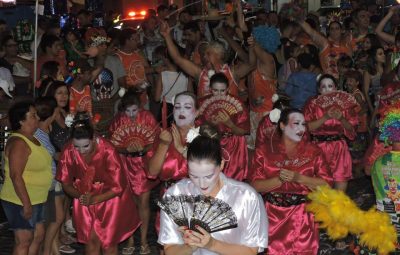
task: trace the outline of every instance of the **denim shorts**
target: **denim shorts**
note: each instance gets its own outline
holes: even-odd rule
[[[44,214],[45,212],[43,203],[34,205],[32,205],[32,217],[28,220],[24,219],[23,214],[23,206],[6,201],[1,200],[2,206],[8,221],[11,230],[34,230],[36,225],[40,223],[44,223]]]

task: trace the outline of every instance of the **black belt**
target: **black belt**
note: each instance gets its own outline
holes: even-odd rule
[[[144,151],[135,151],[137,152],[133,152],[123,153],[128,157],[141,157],[146,155],[146,152]]]
[[[282,207],[288,207],[298,205],[306,202],[307,200],[306,195],[290,193],[283,193],[269,192],[271,193],[266,193],[263,197],[264,201],[265,201],[274,205]]]
[[[342,140],[344,139],[343,135],[311,135],[311,137],[312,141],[316,142],[333,141],[337,141]]]

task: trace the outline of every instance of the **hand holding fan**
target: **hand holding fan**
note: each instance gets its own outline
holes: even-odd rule
[[[180,195],[176,196],[166,196],[161,200],[157,201],[157,205],[168,214],[175,223],[179,226],[186,226],[193,231],[197,231],[195,226],[198,225],[210,233],[216,232],[237,227],[237,218],[231,207],[225,202],[219,199],[214,198],[202,195],[193,196],[185,195]]]
[[[358,107],[359,106],[354,96],[350,94],[343,91],[335,91],[330,93],[322,95],[319,95],[314,101],[315,104],[324,109],[328,109],[332,107],[334,107],[344,111],[350,110]]]
[[[217,116],[221,112],[225,112],[230,116],[232,116],[238,113],[243,111],[243,107],[240,101],[237,99],[229,95],[216,95],[218,96],[213,96],[205,100],[201,106],[199,110],[199,115],[203,115],[207,118],[210,118],[212,116]]]
[[[115,131],[111,137],[111,141],[116,147],[127,148],[131,146],[139,147],[138,146],[144,147],[149,144],[152,144],[154,141],[156,133],[156,128],[145,125],[133,125],[128,123],[119,126]]]

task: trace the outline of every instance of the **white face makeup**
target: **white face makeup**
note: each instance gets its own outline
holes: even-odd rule
[[[194,99],[190,96],[186,95],[181,95],[175,99],[174,109],[173,112],[174,116],[174,120],[176,124],[178,127],[189,126],[193,125],[196,117],[196,111]]]
[[[304,117],[304,115],[296,112],[289,114],[289,118],[288,123],[283,129],[283,133],[286,137],[295,142],[300,142],[306,130],[306,123]]]
[[[126,106],[125,113],[125,114],[133,120],[135,119],[139,111],[139,107],[136,105],[132,105],[127,107]]]
[[[80,154],[84,155],[89,153],[92,152],[93,148],[94,148],[94,144],[93,140],[89,139],[77,139],[73,138],[72,142],[74,146],[75,150],[76,148]]]
[[[216,82],[212,84],[211,89],[212,93],[214,96],[219,95],[226,95],[227,93],[227,87],[225,83],[217,82]]]
[[[218,183],[220,179],[220,170],[222,166],[218,166],[214,163],[207,160],[203,160],[199,161],[195,160],[193,161],[189,161],[188,164],[189,172],[189,176],[192,181],[201,191],[205,195],[210,195],[212,192],[215,196],[218,192]]]
[[[336,87],[334,81],[331,81],[333,80],[329,78],[325,78],[321,80],[319,90],[321,95],[324,95],[334,91],[336,91]]]

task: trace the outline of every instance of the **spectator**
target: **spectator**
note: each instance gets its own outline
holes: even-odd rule
[[[312,58],[308,53],[303,53],[298,56],[298,60],[300,69],[290,75],[285,88],[285,93],[292,99],[290,104],[292,108],[302,109],[307,100],[311,97],[317,95],[317,74],[311,72],[312,66]]]
[[[5,179],[4,184],[0,192],[0,197],[2,205],[11,228],[14,232],[15,244],[13,254],[38,254],[45,234],[43,212],[45,203],[51,183],[52,176],[51,171],[51,156],[41,144],[34,136],[39,120],[33,104],[26,101],[21,101],[10,108],[8,116],[11,125],[12,135],[8,140],[5,150]]]

